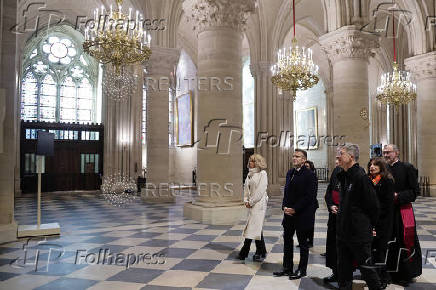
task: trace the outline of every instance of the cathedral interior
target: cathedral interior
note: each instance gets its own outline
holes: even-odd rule
[[[322,278],[331,274],[325,263],[328,211],[324,198],[339,146],[349,143],[358,144],[360,151],[359,165],[366,169],[371,158],[381,156],[384,145],[395,144],[399,151],[399,159],[416,167],[420,190],[413,207],[422,254],[422,274],[407,286],[390,284],[387,289],[436,289],[436,128],[432,126],[436,116],[436,0],[41,0],[0,0],[0,289],[335,289],[338,283],[325,284]],[[319,205],[315,218],[313,246],[310,250],[307,276],[293,281],[272,274],[282,267],[283,250],[282,203],[287,173],[293,166],[293,153],[296,148],[307,150],[307,159],[314,163],[319,184],[317,194]],[[243,199],[249,157],[256,152],[266,159],[268,205],[263,226],[267,255],[262,262],[252,261],[251,256],[242,262],[236,258],[244,240],[242,233],[246,225],[247,211]],[[367,289],[359,271],[354,271],[354,289]],[[297,246],[293,259],[300,259]]]

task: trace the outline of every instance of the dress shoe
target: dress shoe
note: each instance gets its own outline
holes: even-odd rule
[[[240,254],[238,254],[237,259],[240,260],[245,260],[246,257],[245,257]]]
[[[282,270],[277,272],[273,272],[273,275],[277,277],[286,276],[288,276],[292,274],[292,271],[287,269],[282,269]]]
[[[320,255],[324,257],[326,256],[326,253],[321,253]]]
[[[306,276],[306,272],[303,272],[299,269],[297,269],[293,274],[289,275],[289,279],[292,280],[299,279]]]
[[[409,286],[409,285],[411,281],[409,280],[392,280],[392,283],[397,285],[405,287]]]
[[[326,283],[337,282],[338,280],[336,275],[335,274],[331,274],[333,275],[323,278],[324,283]]]
[[[309,243],[308,246],[308,248],[313,248],[313,243]]]
[[[262,261],[266,258],[266,254],[260,255],[261,254],[257,254],[253,255],[253,261],[258,262],[264,262]]]

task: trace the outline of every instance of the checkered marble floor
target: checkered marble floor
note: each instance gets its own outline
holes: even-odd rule
[[[79,195],[47,195],[43,197],[42,223],[59,222],[61,226],[61,236],[33,239],[21,239],[14,243],[0,244],[0,289],[75,289],[121,289],[125,290],[142,289],[318,289],[334,289],[337,284],[323,285],[322,278],[330,274],[330,270],[324,266],[325,260],[320,254],[325,251],[326,234],[328,214],[323,199],[326,184],[320,184],[318,196],[321,205],[316,216],[314,247],[310,252],[308,277],[293,282],[284,277],[274,278],[271,273],[281,268],[283,244],[281,221],[281,197],[271,197],[264,227],[264,233],[268,255],[263,264],[250,260],[255,249],[254,242],[248,259],[244,262],[235,259],[243,241],[241,234],[245,221],[232,226],[221,226],[205,225],[183,217],[183,204],[193,198],[189,194],[181,193],[175,204],[147,204],[138,200],[123,208],[114,207],[99,196],[83,194]],[[414,205],[423,255],[423,275],[407,289],[436,289],[436,215],[435,210],[436,198],[420,197]],[[36,202],[34,198],[16,198],[15,218],[19,224],[34,224],[36,217]],[[356,272],[355,289],[363,289],[365,284]],[[295,263],[299,260],[298,248],[295,248]],[[388,289],[403,289],[396,285],[390,285]],[[125,267],[128,256],[131,265]],[[114,255],[109,259],[109,252]]]

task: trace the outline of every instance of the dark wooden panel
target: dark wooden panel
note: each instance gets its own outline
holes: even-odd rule
[[[81,190],[95,190],[100,188],[103,171],[103,155],[104,129],[102,125],[90,124],[83,124],[32,122],[27,122],[21,121],[21,140],[20,144],[21,168],[21,188],[23,193],[35,193],[37,189],[37,173],[25,173],[25,153],[36,153],[36,139],[26,139],[26,129],[65,130],[78,131],[78,140],[63,140],[55,139],[54,148],[54,156],[49,156],[45,158],[45,172],[42,176],[42,192],[60,191]],[[81,173],[81,154],[98,154],[99,158],[97,166],[97,174],[95,171],[89,172],[95,166],[88,163],[86,173]],[[82,131],[95,132],[99,132],[99,140],[81,140]]]

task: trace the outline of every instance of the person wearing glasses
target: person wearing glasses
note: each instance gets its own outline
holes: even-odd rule
[[[379,203],[373,186],[371,181],[363,168],[357,163],[359,159],[359,148],[357,144],[347,143],[340,147],[338,154],[339,166],[344,170],[336,175],[340,183],[340,201],[336,219],[337,219],[336,232],[337,253],[338,261],[337,268],[339,289],[352,290],[353,270],[353,261],[356,261],[363,278],[366,282],[370,290],[382,289],[379,277],[375,267],[371,263],[371,249],[373,237],[373,229],[377,223],[379,215]]]
[[[412,279],[422,274],[422,268],[421,249],[416,229],[416,223],[412,205],[419,193],[418,173],[413,165],[399,160],[399,148],[393,144],[384,145],[383,152],[383,157],[389,165],[388,168],[392,174],[394,179],[394,198],[393,221],[393,232],[391,240],[394,241],[389,248],[387,268],[390,272],[393,283],[406,287],[409,283],[413,281]]]

